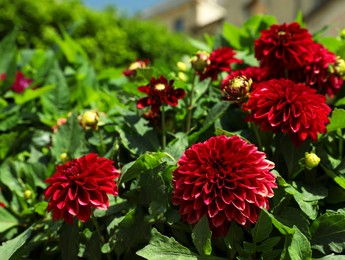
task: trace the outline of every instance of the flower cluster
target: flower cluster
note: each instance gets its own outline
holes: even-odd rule
[[[119,173],[113,165],[113,161],[103,158],[99,158],[97,154],[90,153],[85,156],[70,161],[63,165],[58,165],[53,176],[52,176],[45,181],[50,184],[45,192],[45,200],[50,199],[48,205],[48,211],[53,211],[53,220],[63,219],[72,225],[74,216],[84,222],[90,218],[91,212],[91,208],[102,209],[108,208],[109,202],[107,194],[115,196],[119,193],[114,179],[119,177]]]
[[[274,167],[274,163],[267,160],[264,153],[257,150],[255,146],[236,136],[230,137],[218,136],[213,137],[202,143],[195,144],[186,150],[178,162],[178,167],[173,174],[173,184],[174,188],[172,202],[179,207],[182,220],[186,221],[191,224],[195,224],[200,220],[202,216],[206,215],[209,221],[209,225],[215,236],[220,235],[225,236],[233,219],[241,225],[257,222],[258,212],[263,208],[269,209],[268,199],[273,196],[273,192],[272,188],[276,188],[275,177],[270,171]]]

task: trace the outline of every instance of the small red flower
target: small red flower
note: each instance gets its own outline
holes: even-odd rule
[[[178,205],[182,220],[195,225],[204,215],[208,216],[209,224],[214,236],[220,235],[225,236],[229,228],[231,221],[234,220],[241,225],[245,225],[256,222],[258,217],[259,211],[263,208],[269,209],[269,203],[268,199],[274,195],[272,188],[276,188],[275,177],[270,171],[275,164],[265,159],[265,153],[258,151],[254,144],[249,144],[245,141],[237,136],[228,137],[224,136],[212,137],[205,142],[192,145],[182,156],[178,162],[178,167],[173,173],[173,194],[172,201],[174,205]]]
[[[6,205],[2,202],[0,202],[0,207],[5,208]]]
[[[218,79],[218,74],[221,72],[228,72],[232,71],[231,64],[236,63],[242,63],[242,60],[240,60],[234,57],[236,53],[232,48],[228,47],[221,47],[223,48],[219,48],[212,51],[209,58],[209,63],[206,68],[206,70],[199,73],[201,81],[207,78],[211,78],[213,81]]]
[[[305,29],[301,28],[299,24],[295,22],[290,24],[272,25],[269,29],[261,31],[261,35],[255,42],[255,56],[260,62],[261,67],[265,67],[270,68],[270,73],[277,75],[284,76],[284,69],[295,69],[303,67],[308,61],[312,60],[312,52],[310,52],[310,46],[314,44],[310,33]]]
[[[32,79],[26,78],[26,76],[21,72],[16,72],[15,79],[15,80],[11,88],[14,92],[21,93],[30,86],[30,85],[33,81]],[[2,81],[6,79],[6,73],[2,73],[0,76],[0,80]]]
[[[123,72],[123,75],[130,78],[135,77],[137,72],[137,69],[142,68],[146,68],[148,66],[149,62],[148,58],[143,60],[138,60],[130,64],[128,68]]]
[[[98,158],[97,154],[90,153],[85,156],[70,161],[63,165],[57,166],[54,175],[46,180],[50,185],[45,192],[45,199],[50,199],[48,205],[48,212],[53,211],[53,220],[63,219],[72,225],[74,216],[84,222],[90,218],[91,212],[91,208],[106,209],[109,204],[107,193],[116,196],[118,193],[118,189],[115,183],[115,178],[119,178],[119,174],[113,165],[113,161],[103,158]]]
[[[173,80],[168,81],[164,76],[159,76],[161,77],[157,78],[152,77],[148,85],[141,86],[137,89],[141,92],[148,94],[148,97],[141,98],[137,102],[137,107],[141,109],[150,106],[153,113],[157,113],[161,105],[165,104],[173,106],[178,106],[178,99],[182,99],[186,94],[183,89],[174,89],[173,84]]]
[[[331,111],[330,107],[326,104],[326,100],[325,96],[316,93],[316,90],[308,87],[300,83],[295,83],[290,80],[281,78],[280,80],[274,79],[256,84],[254,89],[251,93],[247,105],[244,105],[244,109],[251,111],[246,120],[254,122],[258,125],[265,131],[270,130],[276,133],[288,133],[294,144],[298,146],[309,136],[313,141],[317,141],[317,133],[326,133],[326,126],[329,122],[328,115]]]
[[[336,63],[336,55],[325,48],[320,44],[315,44],[310,47],[310,51],[313,55],[313,60],[301,69],[289,71],[289,77],[296,82],[300,82],[304,83],[308,86],[316,89],[319,93],[323,94],[327,94],[332,97],[339,92],[342,85],[343,81],[342,77],[331,73],[329,68]]]

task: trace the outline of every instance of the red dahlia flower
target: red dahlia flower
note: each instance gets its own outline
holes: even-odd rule
[[[275,177],[270,171],[275,164],[265,159],[265,154],[261,152],[253,145],[236,136],[229,137],[223,136],[212,137],[205,142],[195,144],[186,150],[178,162],[178,167],[173,173],[173,185],[174,187],[172,201],[174,205],[178,205],[182,220],[195,225],[204,215],[208,216],[209,224],[214,236],[220,235],[225,236],[229,228],[231,221],[234,220],[241,225],[245,225],[249,223],[256,223],[259,212],[262,208],[269,208],[268,198],[273,197],[273,193],[272,188],[276,188]]]
[[[262,130],[271,130],[275,133],[288,133],[294,144],[298,146],[309,136],[313,141],[317,141],[317,133],[326,133],[326,126],[329,122],[328,115],[332,109],[325,103],[326,99],[324,95],[317,94],[315,89],[310,88],[303,84],[294,82],[290,80],[281,78],[280,80],[274,79],[256,84],[254,89],[251,93],[247,105],[243,105],[245,110],[251,110],[246,120],[254,122],[258,125],[260,125]]]
[[[299,24],[295,22],[290,24],[272,25],[268,30],[262,30],[261,35],[255,42],[255,56],[260,62],[261,67],[266,67],[270,68],[272,74],[277,74],[284,73],[284,69],[296,69],[305,65],[309,61],[313,59],[311,51],[310,53],[310,48],[314,43],[311,34],[305,29],[301,28]]]
[[[48,206],[48,212],[53,211],[53,220],[64,218],[66,222],[72,224],[74,216],[84,222],[90,218],[91,212],[91,208],[106,209],[109,204],[107,193],[115,196],[119,193],[114,179],[119,177],[119,174],[113,165],[113,161],[103,158],[98,158],[97,154],[90,153],[85,156],[70,161],[63,165],[57,166],[54,175],[45,181],[51,185],[45,190],[45,199],[50,199]]]
[[[224,47],[216,49],[215,50],[211,52],[209,59],[209,63],[206,68],[206,70],[200,73],[200,79],[201,81],[207,78],[211,78],[213,80],[217,80],[218,78],[218,73],[223,72],[229,72],[233,69],[231,69],[231,64],[234,63],[242,63],[242,60],[240,60],[234,57],[236,53],[232,48],[228,47]]]
[[[296,82],[303,82],[308,86],[316,89],[319,93],[323,94],[327,94],[331,97],[338,93],[341,87],[343,82],[342,77],[331,73],[329,69],[331,66],[335,65],[336,61],[336,55],[325,48],[320,44],[315,44],[310,48],[310,52],[313,54],[313,60],[301,69],[297,70],[289,71],[289,77]]]
[[[33,81],[32,79],[26,78],[24,74],[21,72],[16,72],[15,79],[15,80],[12,86],[12,90],[18,93],[22,93],[24,90],[28,88]],[[4,73],[3,72],[0,76],[0,80],[5,80],[6,78],[6,74]]]
[[[148,85],[141,86],[137,89],[141,92],[148,94],[148,97],[141,98],[137,102],[137,107],[141,109],[148,106],[151,106],[152,112],[157,113],[161,105],[165,104],[173,106],[177,106],[178,102],[178,99],[182,99],[186,94],[183,89],[173,89],[173,80],[168,81],[165,77],[161,76],[157,79],[152,77]]]

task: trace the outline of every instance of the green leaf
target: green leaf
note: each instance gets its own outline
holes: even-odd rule
[[[3,243],[0,247],[1,257],[1,259],[10,259],[26,242],[30,237],[32,232],[32,228],[30,227],[22,233],[16,237]]]
[[[4,159],[9,151],[10,151],[11,147],[18,136],[19,135],[15,132],[11,132],[9,133],[2,133],[0,136],[0,160]]]
[[[186,247],[177,242],[174,238],[170,238],[161,234],[156,229],[152,229],[152,237],[149,244],[142,249],[136,252],[136,254],[146,259],[151,260],[171,259],[182,260],[200,260],[207,259],[211,260],[222,259],[224,258],[220,258],[211,256],[199,256],[192,252]]]
[[[261,244],[256,246],[256,251],[263,252],[269,252],[273,250],[274,246],[276,246],[279,242],[281,239],[281,237],[275,236],[276,237],[272,237],[268,238],[261,243]]]
[[[295,231],[292,237],[292,240],[290,245],[288,248],[288,252],[291,259],[301,259],[306,260],[311,259],[312,253],[310,243],[305,235],[295,226],[294,229]]]
[[[332,113],[330,120],[330,122],[327,126],[327,131],[330,132],[334,131],[338,129],[342,129],[345,128],[345,110],[343,109],[335,108]]]
[[[257,221],[254,228],[251,231],[254,243],[258,243],[268,238],[273,228],[272,227],[272,222],[269,216],[263,212],[261,212]]]
[[[311,243],[313,248],[325,254],[330,252],[341,253],[345,248],[345,216],[344,212],[327,212],[312,223],[311,230],[312,236]]]
[[[211,126],[217,119],[223,115],[230,105],[230,102],[219,102],[213,107],[212,108],[207,116],[203,125],[200,129],[200,130],[191,134],[189,138],[189,143],[195,143],[200,135],[204,132],[211,127]]]
[[[273,214],[269,213],[266,209],[262,209],[262,210],[266,215],[270,217],[273,225],[278,229],[281,234],[285,235],[294,234],[294,229],[287,226],[280,222]]]
[[[209,225],[208,220],[206,216],[203,216],[198,222],[193,229],[192,236],[193,242],[197,249],[200,255],[209,255],[212,253],[212,249],[211,238],[212,234],[209,228]]]
[[[19,223],[18,219],[11,214],[4,208],[0,207],[0,233],[5,231],[13,227],[18,225]]]
[[[147,153],[142,155],[135,161],[127,164],[123,167],[121,176],[119,182],[119,184],[127,182],[136,178],[142,174],[147,171],[149,171],[160,165],[164,163],[162,160],[165,157],[169,156],[169,155],[165,153],[158,152],[156,153]]]
[[[296,17],[295,18],[295,22],[300,23],[298,24],[302,27],[305,27],[305,25],[303,21],[303,14],[301,10],[300,9],[297,13]]]
[[[237,221],[233,221],[230,226],[228,233],[224,239],[224,241],[226,245],[231,251],[231,259],[234,259],[238,251],[242,250],[241,245],[243,243],[244,237],[244,233],[240,226],[235,222]]]
[[[49,86],[40,87],[36,89],[28,89],[26,90],[22,93],[21,94],[13,93],[13,97],[15,101],[16,104],[21,105],[27,102],[37,98],[55,88],[53,85],[47,85]]]
[[[67,153],[69,158],[75,158],[80,156],[84,154],[85,149],[85,145],[84,130],[80,125],[76,114],[73,114],[68,118],[67,122],[59,127],[57,133],[54,134],[52,140],[52,152],[56,159],[57,160],[62,153]]]
[[[324,165],[322,163],[320,164],[323,169],[327,175],[333,179],[338,185],[344,189],[345,189],[345,177],[341,175],[339,175],[335,172],[333,170],[329,169]]]
[[[223,35],[225,39],[229,42],[230,46],[234,48],[235,49],[239,50],[243,49],[243,47],[241,43],[241,38],[243,34],[243,32],[241,28],[235,26],[235,25],[225,22],[224,24],[223,31]]]

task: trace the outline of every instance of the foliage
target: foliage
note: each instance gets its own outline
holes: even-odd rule
[[[344,120],[344,89],[327,102],[332,109],[327,133],[320,133],[316,143],[308,140],[299,147],[295,147],[287,136],[263,131],[245,122],[245,113],[238,104],[223,100],[219,87],[222,77],[215,81],[208,79],[200,82],[192,67],[187,63],[184,71],[178,69],[173,60],[169,65],[137,69],[135,78],[127,78],[121,75],[122,71],[109,67],[96,72],[95,66],[112,56],[118,65],[135,58],[136,54],[146,58],[149,53],[161,53],[163,61],[169,52],[176,54],[175,43],[166,46],[165,53],[158,47],[154,50],[150,49],[150,40],[164,45],[167,41],[148,31],[146,25],[139,25],[133,20],[122,20],[109,30],[109,39],[100,28],[107,25],[107,18],[100,19],[102,13],[85,16],[89,21],[79,26],[73,23],[81,12],[90,13],[76,2],[60,4],[57,10],[43,2],[47,12],[40,13],[36,1],[22,1],[17,6],[2,0],[0,10],[6,9],[1,18],[8,22],[14,17],[19,20],[11,21],[16,25],[22,24],[22,28],[9,32],[7,26],[0,29],[1,34],[10,33],[0,42],[0,73],[6,73],[6,79],[0,82],[0,202],[4,204],[0,209],[0,251],[3,259],[60,259],[173,259],[342,259],[345,252],[345,229]],[[270,209],[262,209],[255,224],[241,225],[233,220],[225,237],[213,237],[205,216],[195,226],[182,221],[178,209],[171,201],[173,190],[172,178],[179,159],[186,149],[215,135],[238,136],[259,147],[276,166],[273,172],[276,177],[278,188],[274,189],[274,197],[270,199]],[[110,203],[107,210],[94,210],[90,221],[82,222],[76,219],[72,226],[61,220],[53,222],[43,195],[47,185],[44,181],[55,173],[55,166],[91,152],[114,161],[114,166],[122,173],[117,181],[119,196],[109,196]],[[257,65],[253,45],[260,32],[276,22],[273,16],[254,16],[240,28],[226,23],[221,34],[209,39],[209,49],[225,46],[232,46],[244,63],[233,67],[234,71],[244,65]],[[188,95],[175,106],[164,106],[164,122],[164,127],[154,120],[146,120],[144,112],[136,107],[136,101],[144,95],[136,89],[163,73],[174,82],[175,88],[183,88]],[[31,48],[50,44],[43,32],[59,29],[48,22],[53,9],[56,13],[54,18],[63,24],[68,23],[61,37],[54,34],[55,48]],[[11,88],[18,70],[33,79],[33,83],[21,93],[15,93]],[[345,40],[339,37],[327,42],[319,34],[316,39],[344,59]],[[114,36],[124,40],[100,60],[84,50],[108,50],[109,45],[93,45],[101,38],[112,45]],[[306,170],[304,154],[311,151],[315,152],[321,159],[320,164]],[[81,118],[86,111],[93,111],[99,117],[94,125],[83,125]],[[25,27],[23,16],[15,15],[19,10],[45,28]],[[188,117],[192,120],[191,128],[186,128]],[[72,4],[75,11],[67,15],[66,9],[70,9]],[[85,35],[86,28],[95,34]],[[122,28],[132,28],[126,34]]]
[[[112,7],[99,11],[91,10],[84,6],[80,0],[53,1],[47,0],[36,1],[24,0],[15,1],[7,0],[3,0],[0,4],[0,10],[2,14],[0,18],[0,40],[10,33],[13,28],[17,28],[18,32],[17,36],[16,43],[19,48],[43,48],[45,49],[54,47],[55,43],[59,43],[61,37],[64,36],[64,32],[68,32],[78,44],[84,48],[89,58],[93,61],[93,65],[97,70],[103,68],[111,66],[113,67],[124,66],[136,59],[147,58],[153,61],[159,60],[164,63],[173,60],[177,61],[182,54],[191,54],[195,50],[191,44],[189,44],[186,36],[169,33],[164,27],[152,22],[139,20],[135,17],[131,18],[125,16]],[[186,42],[182,46],[180,42]]]

